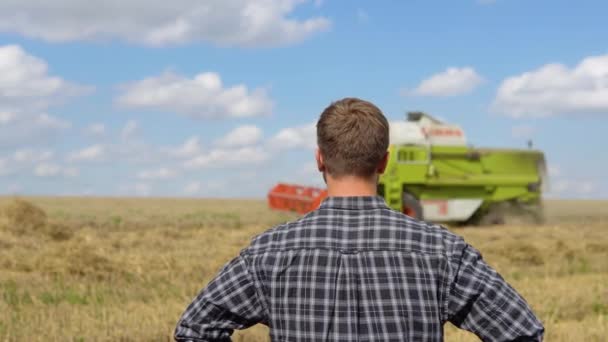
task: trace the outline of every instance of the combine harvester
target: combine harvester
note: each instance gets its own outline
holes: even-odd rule
[[[444,123],[422,112],[411,112],[406,121],[391,124],[390,155],[387,169],[380,179],[377,194],[384,197],[389,206],[412,217],[428,221],[483,225],[503,224],[507,215],[515,215],[529,218],[538,223],[542,222],[542,191],[546,184],[546,167],[544,155],[541,151],[533,150],[474,148],[467,145],[465,134],[459,126]],[[291,211],[304,214],[317,208],[327,194],[324,189],[279,183],[268,194],[269,205],[272,209]]]

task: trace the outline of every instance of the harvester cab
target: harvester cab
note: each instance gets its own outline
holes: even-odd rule
[[[409,112],[406,121],[391,123],[391,144],[398,145],[425,145],[466,146],[466,137],[464,132],[460,126],[446,123],[423,112]]]

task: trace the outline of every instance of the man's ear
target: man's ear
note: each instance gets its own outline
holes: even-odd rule
[[[385,171],[388,163],[389,157],[389,152],[387,151],[379,164],[377,169],[377,173],[379,174],[383,174]]]
[[[317,148],[315,152],[315,156],[317,164],[317,167],[320,172],[324,172],[326,169],[324,162],[323,157],[321,154],[320,149]]]

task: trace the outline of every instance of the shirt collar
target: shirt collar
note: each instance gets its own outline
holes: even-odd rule
[[[350,210],[373,209],[387,209],[388,207],[383,197],[379,196],[354,196],[352,197],[328,197],[320,204],[320,209],[346,209]]]

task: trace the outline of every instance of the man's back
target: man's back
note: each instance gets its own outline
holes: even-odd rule
[[[322,112],[317,123],[317,148],[315,155],[317,167],[327,185],[328,196],[319,209],[294,222],[279,226],[260,235],[237,257],[228,263],[188,307],[177,325],[174,338],[179,341],[229,341],[234,329],[243,329],[258,323],[268,324],[273,341],[287,342],[390,341],[441,341],[443,336],[443,324],[448,320],[488,341],[540,341],[544,329],[523,299],[492,269],[483,261],[480,254],[457,236],[442,228],[414,220],[387,207],[383,199],[376,195],[379,175],[385,172],[388,163],[389,123],[379,108],[370,102],[354,98],[345,98],[330,105]]]
[[[237,273],[225,269],[210,286],[209,298],[219,307],[226,306],[243,310],[235,312],[243,326],[250,325],[244,317],[251,316],[270,326],[272,341],[441,341],[443,337],[443,324],[449,320],[465,329],[473,331],[486,341],[512,340],[525,335],[539,341],[543,329],[522,298],[482,261],[480,255],[459,237],[440,227],[414,220],[388,208],[382,197],[329,197],[319,209],[294,222],[279,226],[260,235],[239,255],[242,271]]]

